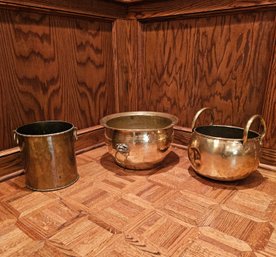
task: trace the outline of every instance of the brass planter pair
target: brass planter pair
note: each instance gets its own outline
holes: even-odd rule
[[[231,181],[245,178],[258,168],[259,163],[260,149],[261,144],[266,132],[266,127],[265,122],[260,115],[253,115],[248,121],[245,128],[241,128],[232,126],[213,125],[194,127],[198,118],[203,112],[208,111],[211,113],[212,124],[214,120],[214,114],[212,108],[202,108],[194,117],[192,124],[192,135],[188,150],[188,156],[194,170],[198,173],[206,177],[223,181]],[[255,120],[259,120],[263,128],[263,132],[260,134],[254,131],[249,130],[252,124]]]
[[[22,126],[16,129],[14,133],[15,140],[19,146],[23,156],[25,173],[26,186],[32,190],[45,191],[57,190],[68,186],[77,181],[78,177],[74,147],[74,142],[77,138],[76,129],[72,124],[62,121],[41,121]]]
[[[105,127],[105,138],[109,151],[113,156],[117,164],[125,168],[132,169],[149,169],[159,165],[169,152],[170,146],[173,139],[173,126],[178,122],[178,118],[170,114],[157,112],[139,111],[141,112],[132,112],[118,113],[106,116],[101,120],[101,124]]]

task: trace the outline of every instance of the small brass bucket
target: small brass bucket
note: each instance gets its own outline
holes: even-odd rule
[[[77,138],[76,133],[76,128],[70,123],[62,121],[41,121],[21,126],[14,131],[14,138],[19,146],[23,156],[25,173],[26,185],[29,189],[40,191],[50,191],[64,188],[72,184],[77,181],[78,177],[74,147],[74,142]]]
[[[241,179],[247,177],[258,168],[261,145],[266,132],[266,125],[264,119],[259,115],[253,115],[247,122],[244,128],[221,125],[213,125],[214,121],[214,114],[213,109],[206,107],[197,112],[192,123],[192,136],[188,148],[188,156],[192,166],[195,171],[203,176],[213,179],[223,181],[232,181]],[[209,111],[211,114],[211,125],[200,126],[196,127],[195,124],[200,115],[205,111]],[[249,129],[255,120],[259,120],[263,129],[262,134]]]

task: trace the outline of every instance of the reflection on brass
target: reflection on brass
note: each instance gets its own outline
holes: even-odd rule
[[[172,115],[166,113],[152,112],[127,112],[123,113],[119,113],[110,115],[105,117],[101,120],[101,124],[105,126],[105,138],[110,152],[113,156],[117,164],[128,169],[148,169],[157,166],[166,156],[169,152],[170,146],[173,139],[173,126],[178,122],[178,118]]]
[[[260,115],[255,115],[250,118],[246,124],[245,129],[232,126],[212,125],[195,127],[196,120],[202,112],[206,110],[210,110],[210,108],[204,108],[197,113],[193,121],[193,131],[188,150],[188,156],[194,170],[204,176],[214,179],[224,181],[231,181],[245,178],[258,168],[259,163],[260,149],[261,143],[266,131],[266,127],[265,122]],[[263,132],[260,134],[249,129],[251,125],[256,119],[259,119],[263,128]],[[212,121],[215,114],[212,114]]]
[[[15,139],[19,145],[23,156],[26,179],[26,186],[32,190],[45,191],[60,189],[68,186],[74,183],[78,178],[74,148],[74,141],[77,139],[76,134],[76,129],[72,124],[61,121],[42,121],[25,125],[16,129],[15,134],[14,132]]]

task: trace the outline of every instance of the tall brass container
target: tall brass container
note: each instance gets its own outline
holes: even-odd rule
[[[41,121],[22,126],[16,129],[14,135],[15,139],[21,150],[23,156],[26,182],[26,186],[32,190],[43,191],[48,191],[61,189],[70,185],[77,181],[78,177],[74,147],[74,142],[76,139],[76,128],[70,123],[62,121]]]

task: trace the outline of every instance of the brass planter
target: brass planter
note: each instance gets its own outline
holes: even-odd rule
[[[23,156],[25,173],[26,185],[29,188],[33,190],[44,191],[48,191],[60,189],[68,186],[74,183],[78,178],[74,148],[74,142],[76,139],[76,128],[70,123],[62,121],[41,121],[22,126],[16,129],[14,135],[15,139],[21,150]]]
[[[149,169],[159,165],[169,152],[170,146],[173,139],[173,126],[178,122],[178,118],[172,115],[166,113],[141,111],[139,112],[131,112],[119,113],[106,116],[101,120],[101,124],[105,127],[105,138],[109,151],[113,156],[117,164],[128,169]]]
[[[245,178],[258,168],[259,163],[260,149],[263,137],[265,136],[266,128],[265,122],[260,115],[253,115],[248,121],[244,129],[239,127],[230,126],[214,125],[203,126],[195,127],[195,123],[202,112],[207,111],[211,112],[212,123],[213,125],[214,115],[213,110],[209,108],[203,108],[194,117],[192,125],[192,135],[188,149],[188,156],[192,166],[195,171],[203,176],[217,180],[226,181],[232,181]],[[262,135],[250,129],[252,122],[258,119],[261,122],[263,129]]]

